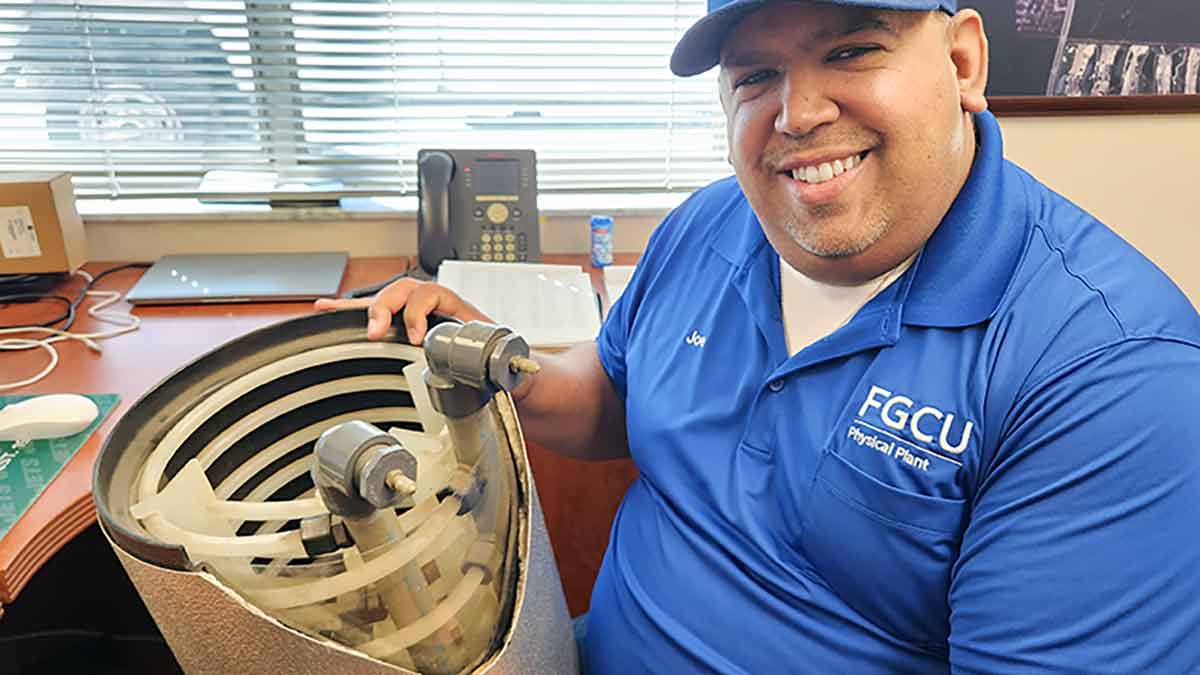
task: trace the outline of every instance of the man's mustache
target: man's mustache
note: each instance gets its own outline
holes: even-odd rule
[[[763,156],[763,163],[774,170],[790,161],[798,155],[805,155],[831,148],[845,149],[860,153],[879,145],[878,136],[859,134],[850,135],[840,134],[835,135],[823,134],[819,136],[808,136],[787,141],[768,147]]]

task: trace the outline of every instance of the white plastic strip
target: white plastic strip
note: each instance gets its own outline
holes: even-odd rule
[[[309,472],[312,465],[312,457],[302,457],[295,460],[276,473],[266,478],[243,498],[249,501],[265,501],[283,487],[297,478]],[[266,522],[259,532],[277,531],[288,521],[284,520],[275,520]],[[315,487],[307,494],[316,494]],[[319,496],[312,497],[318,500],[324,505]],[[323,512],[327,512],[328,508],[323,508]]]
[[[422,360],[412,362],[403,369],[403,374],[406,380],[425,433],[437,436],[445,426],[444,418],[433,406],[428,389],[424,381],[424,372],[426,368],[426,363],[422,355]]]
[[[450,497],[443,501],[423,524],[407,538],[393,546],[390,550],[366,562],[361,568],[350,570],[331,577],[281,588],[248,591],[249,598],[265,609],[282,609],[315,603],[356,590],[385,577],[413,560],[430,546],[442,533],[456,515],[460,504],[458,499]]]
[[[329,427],[348,421],[356,419],[374,423],[381,423],[399,420],[406,421],[419,421],[413,418],[413,409],[405,407],[384,407],[351,412],[321,420],[294,432],[280,439],[249,458],[221,481],[214,490],[219,498],[227,499],[257,474],[271,464],[295,449],[318,438]]]
[[[307,557],[299,531],[243,536],[213,536],[189,531],[181,528],[168,521],[158,512],[143,518],[143,524],[158,537],[165,541],[183,545],[191,559],[245,557],[276,557],[299,558]]]
[[[396,343],[360,342],[334,345],[299,353],[264,366],[231,381],[193,407],[166,435],[159,443],[144,464],[138,494],[140,500],[147,499],[156,491],[168,463],[182,443],[202,424],[241,395],[271,381],[306,368],[358,358],[389,358],[412,361],[421,354],[420,348]]]
[[[326,513],[329,511],[319,497],[312,497],[307,499],[299,499],[284,501],[216,501],[208,507],[215,514],[232,520],[249,521],[266,521],[279,520],[284,521],[305,518]]]
[[[274,400],[250,412],[222,431],[209,442],[196,457],[202,466],[209,466],[228,449],[245,436],[284,414],[316,401],[362,391],[403,389],[404,378],[391,375],[364,375],[322,382]]]
[[[283,487],[297,478],[309,472],[312,466],[312,457],[300,457],[266,478],[252,489],[243,499],[250,501],[264,501]]]
[[[277,503],[266,501],[279,490],[296,479],[309,472],[312,466],[312,456],[305,456],[297,459],[270,475],[257,485],[242,499],[246,502],[257,503]],[[279,521],[270,524],[274,527],[269,528],[265,525],[258,531],[277,530],[287,521]],[[321,505],[321,510],[316,513],[328,512],[318,497],[314,497]],[[304,517],[306,516],[298,515],[280,516],[288,519]],[[248,520],[268,520],[260,518],[248,518]],[[411,409],[390,409],[411,412]],[[235,500],[220,503],[237,503]],[[411,515],[411,511],[403,515]]]
[[[397,651],[408,648],[431,635],[454,617],[467,603],[482,584],[484,575],[482,569],[470,568],[446,599],[427,614],[389,635],[357,646],[358,650],[377,658],[385,657]]]
[[[284,558],[274,558],[265,566],[258,566],[255,570],[254,584],[261,585],[264,580],[268,580],[268,583],[273,583],[272,579],[280,575],[282,570],[289,565],[292,559]],[[259,535],[279,531],[288,521],[284,520],[265,521],[258,530]],[[300,495],[302,499],[320,499],[317,495],[317,489],[313,487]],[[253,584],[245,584],[247,588]],[[302,463],[296,461],[293,465]]]
[[[397,427],[392,427],[387,431],[407,449],[414,454],[430,454],[437,453],[447,450],[446,444],[449,437],[448,433],[440,435],[419,432]]]

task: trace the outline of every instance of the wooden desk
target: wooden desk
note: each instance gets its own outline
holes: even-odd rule
[[[102,443],[119,419],[147,390],[193,359],[234,338],[255,329],[313,311],[309,303],[242,304],[141,307],[134,312],[143,320],[139,331],[102,342],[103,354],[96,354],[75,340],[56,344],[61,359],[55,371],[39,383],[7,393],[24,394],[73,392],[88,393],[119,392],[122,401],[1,541],[0,545],[0,603],[11,604],[35,572],[66,543],[97,520],[91,496],[92,469]],[[564,457],[530,443],[529,455],[571,613],[576,615],[587,610],[591,590],[608,538],[609,529],[619,501],[636,474],[631,461],[585,462]],[[358,258],[350,260],[341,291],[383,281],[404,267],[404,258]],[[47,356],[43,349],[1,354],[5,382],[29,378],[45,367]],[[50,319],[59,312],[57,305],[10,306],[0,310],[0,325]],[[133,268],[106,277],[97,284],[98,289],[127,291],[142,272]],[[77,319],[74,331],[100,331],[109,326],[82,314]],[[545,256],[545,262],[587,264],[585,256]],[[94,274],[115,265],[95,262],[84,268]],[[607,299],[597,270],[590,270],[598,291]],[[77,278],[63,287],[72,296],[81,283]],[[630,255],[617,261],[630,265],[637,257]],[[126,312],[130,306],[119,302],[113,309]]]

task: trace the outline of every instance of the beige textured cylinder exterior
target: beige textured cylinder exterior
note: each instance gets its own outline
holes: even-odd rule
[[[328,675],[412,675],[412,671],[391,665],[330,641],[321,640],[287,627],[253,606],[211,574],[167,569],[136,559],[114,544],[113,548],[184,671],[190,675]],[[505,394],[498,402],[506,433],[517,460],[518,478],[530,499],[521,508],[526,526],[517,561],[520,569],[512,626],[500,651],[473,672],[488,675],[574,674],[578,672],[577,656],[568,611],[537,495],[529,473],[524,443],[510,402]]]

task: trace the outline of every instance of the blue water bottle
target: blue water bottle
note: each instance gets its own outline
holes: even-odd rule
[[[613,263],[612,225],[613,221],[611,217],[604,215],[593,215],[590,220],[591,262],[593,267],[601,268]]]

